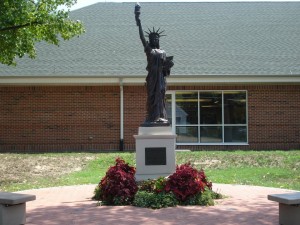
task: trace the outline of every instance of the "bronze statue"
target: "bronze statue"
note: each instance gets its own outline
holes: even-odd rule
[[[174,65],[173,61],[173,56],[167,57],[164,50],[160,49],[159,42],[159,38],[167,35],[162,35],[163,31],[159,32],[161,29],[155,30],[154,28],[148,32],[146,32],[150,42],[146,41],[139,16],[140,16],[140,5],[137,3],[135,6],[135,15],[136,23],[139,28],[139,33],[141,41],[144,47],[145,52],[147,57],[147,65],[146,70],[149,72],[146,78],[147,94],[147,113],[145,122],[140,126],[169,126],[170,124],[167,118],[166,110],[165,105],[166,81],[166,76],[169,76],[171,67]]]

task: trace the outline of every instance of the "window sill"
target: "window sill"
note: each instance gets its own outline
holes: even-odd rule
[[[205,146],[210,145],[210,146],[214,145],[216,146],[233,145],[238,146],[236,145],[241,146],[246,146],[250,144],[248,143],[241,143],[235,142],[237,143],[176,143],[177,146],[185,146],[187,145],[198,146],[196,145],[201,146],[199,145]]]

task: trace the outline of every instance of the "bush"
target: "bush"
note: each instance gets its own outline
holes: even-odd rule
[[[154,192],[154,188],[156,180],[154,179],[147,179],[149,180],[139,181],[138,183],[138,187],[139,191]]]
[[[207,206],[214,205],[213,199],[218,198],[223,196],[212,191],[212,185],[210,181],[209,183],[203,170],[199,171],[191,166],[189,163],[177,166],[175,172],[167,178],[163,177],[156,179],[138,182],[138,187],[135,178],[135,168],[128,165],[124,160],[117,158],[116,161],[116,165],[109,168],[105,175],[96,188],[94,194],[94,199],[103,201],[104,204],[109,205],[126,205],[131,204],[138,207],[143,207],[155,209],[166,207],[172,207],[178,205],[203,205]]]
[[[135,179],[135,168],[130,166],[126,164],[124,160],[117,157],[115,166],[110,167],[103,178],[98,185],[95,190],[94,199],[103,201],[106,205],[126,205],[131,204],[138,189]]]
[[[195,205],[208,206],[212,206],[214,205],[213,196],[214,191],[213,193],[211,190],[205,190],[204,192],[200,192],[195,195],[191,196],[185,201],[180,204],[184,205]]]
[[[139,182],[138,186],[139,190],[143,191],[159,193],[164,191],[165,190],[166,182],[166,178],[162,177],[157,178],[159,179],[147,179],[149,180]]]
[[[189,198],[205,191],[205,188],[211,189],[212,185],[210,182],[208,182],[205,174],[203,170],[199,171],[191,166],[189,163],[188,163],[176,167],[176,172],[169,176],[169,177],[166,183],[165,190],[167,192],[173,192],[177,198],[180,202],[184,202]]]
[[[133,205],[139,207],[149,208],[156,209],[168,207],[173,207],[179,204],[179,203],[174,194],[172,193],[166,193],[164,192],[156,193],[144,191],[138,191],[133,202]]]

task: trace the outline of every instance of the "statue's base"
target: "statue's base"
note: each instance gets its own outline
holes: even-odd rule
[[[175,143],[176,135],[172,135],[172,131],[170,126],[156,126],[154,127],[139,127],[139,131],[138,135],[134,135],[136,142],[136,174],[135,176],[137,181],[145,180],[150,179],[155,179],[161,177],[165,177],[170,175],[175,172],[176,165],[175,158]]]

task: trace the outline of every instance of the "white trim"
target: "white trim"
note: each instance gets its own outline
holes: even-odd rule
[[[231,76],[227,75],[223,76],[217,76],[211,75],[213,76],[199,76],[191,78],[192,77],[172,77],[168,78],[168,84],[170,85],[174,85],[205,84],[223,85],[232,84],[261,84],[265,83],[282,84],[286,83],[289,84],[293,84],[297,83],[300,84],[300,76],[245,76]]]
[[[176,108],[175,95],[176,91],[174,90],[167,90],[166,93],[167,94],[171,95],[171,103],[172,123],[171,125],[172,129],[172,134],[176,134],[176,125],[175,127],[176,123],[175,125],[176,119]]]
[[[74,85],[94,85],[92,86],[99,85],[119,85],[119,78],[96,78],[98,77],[93,78],[89,77],[90,78],[80,77],[9,77],[5,78],[1,77],[0,80],[0,85],[48,85],[52,86],[61,85],[65,85],[69,86]]]
[[[223,146],[225,145],[230,146],[234,146],[238,145],[243,146],[247,146],[250,144],[248,143],[244,143],[234,142],[236,143],[230,142],[232,143],[176,143],[177,146]]]
[[[0,85],[91,85],[95,86],[102,85],[119,85],[120,79],[122,79],[123,85],[144,85],[146,75],[141,75],[139,76],[117,76],[113,77],[105,76],[0,76]],[[258,76],[250,75],[249,76],[243,75],[200,75],[196,76],[186,75],[175,75],[167,78],[168,85],[172,86],[187,85],[204,85],[208,84],[217,85],[240,84],[246,85],[247,84],[300,84],[300,75],[283,75],[279,76],[269,75],[256,75]]]

